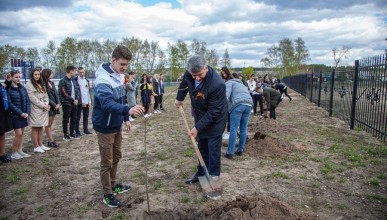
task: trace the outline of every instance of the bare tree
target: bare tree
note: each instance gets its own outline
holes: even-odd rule
[[[336,68],[340,65],[343,60],[344,59],[348,58],[349,54],[349,53],[351,49],[350,47],[346,46],[343,45],[341,48],[334,48],[332,49],[332,53],[334,61],[334,68]]]

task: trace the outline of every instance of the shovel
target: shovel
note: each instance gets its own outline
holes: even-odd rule
[[[208,198],[215,200],[219,199],[221,196],[223,188],[222,185],[221,180],[217,177],[213,178],[209,173],[198,147],[196,141],[194,137],[190,136],[193,145],[200,164],[205,172],[205,176],[199,176],[198,178],[205,197]],[[182,106],[178,106],[188,132],[190,131],[190,128],[186,119],[184,111]]]

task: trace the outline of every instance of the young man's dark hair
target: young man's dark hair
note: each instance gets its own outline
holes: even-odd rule
[[[75,69],[77,68],[71,65],[69,66],[67,66],[66,69],[66,73],[68,73],[73,70],[77,70]]]
[[[114,50],[112,54],[112,58],[119,59],[123,58],[121,59],[131,60],[132,58],[132,54],[130,50],[126,47],[121,45],[118,46],[114,49]]]

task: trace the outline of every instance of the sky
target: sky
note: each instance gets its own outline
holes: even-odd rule
[[[144,0],[64,0],[57,1],[46,0],[0,0],[0,45],[8,44],[25,48],[32,47],[44,48],[51,39],[58,45],[67,37],[73,37],[77,39],[102,40],[108,39],[120,41],[124,37],[134,37],[144,40],[158,42],[162,49],[166,51],[168,42],[172,44],[180,40],[190,43],[194,39],[205,41],[208,49],[215,49],[221,59],[227,48],[231,61],[232,67],[262,66],[260,60],[266,56],[267,49],[273,45],[277,45],[280,40],[287,38],[294,40],[299,37],[303,39],[310,54],[309,64],[318,64],[333,65],[332,49],[346,46],[351,48],[348,58],[344,60],[344,64],[353,65],[355,59],[360,59],[376,55],[382,55],[387,47],[387,0],[253,0],[166,0],[162,1]]]

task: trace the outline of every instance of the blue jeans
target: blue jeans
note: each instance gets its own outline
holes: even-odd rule
[[[230,114],[230,133],[228,147],[227,154],[234,154],[234,150],[236,142],[238,126],[239,126],[240,130],[240,134],[238,150],[236,151],[243,152],[245,143],[246,143],[247,133],[248,122],[249,120],[251,109],[253,107],[241,104],[234,108]]]
[[[210,175],[215,176],[220,176],[221,158],[221,151],[222,137],[222,133],[221,135],[216,137],[210,138],[197,138],[198,142],[198,147]],[[205,175],[205,172],[199,163],[197,167],[197,171],[196,175],[201,176]]]

